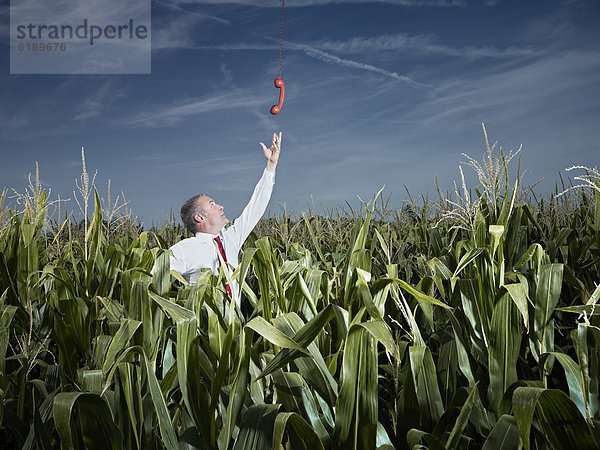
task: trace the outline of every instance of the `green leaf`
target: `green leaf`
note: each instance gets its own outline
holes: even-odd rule
[[[375,339],[383,344],[388,352],[396,359],[400,359],[399,350],[388,326],[383,320],[375,320],[371,321],[359,323],[355,325],[365,328]]]
[[[456,269],[451,277],[457,277],[464,268],[466,267],[480,255],[484,250],[483,248],[473,248],[464,255],[459,262]]]
[[[358,230],[354,236],[352,246],[349,250],[348,253],[344,291],[344,304],[347,305],[349,301],[351,293],[350,285],[353,272],[358,268],[367,272],[371,272],[371,255],[370,251],[366,249],[367,238],[375,201],[370,205],[366,205],[365,209],[366,213],[363,221],[356,221],[355,230]]]
[[[338,392],[338,385],[329,371],[324,359],[315,342],[310,342],[306,347],[310,353],[310,357],[303,357],[301,354],[299,358],[294,359],[294,363],[306,381],[327,403],[332,409],[335,404]],[[278,317],[273,320],[274,325],[288,336],[295,336],[305,326],[301,318],[296,313],[289,313]],[[285,349],[281,353],[289,350]]]
[[[600,297],[600,286],[597,286],[585,305],[575,305],[566,307],[556,308],[556,310],[567,312],[570,312],[578,314],[582,314],[584,313],[589,316],[600,314],[600,308],[596,309],[596,304]]]
[[[306,227],[305,227],[309,234],[312,243],[317,252],[320,259],[326,265],[326,259],[322,251],[314,232],[312,227],[311,220],[313,220],[316,218],[309,219],[305,212],[303,211],[302,216],[305,223]]]
[[[571,399],[577,406],[582,415],[589,416],[589,400],[584,394],[584,387],[582,383],[584,375],[579,365],[566,354],[557,352],[550,352],[543,354],[540,358],[540,367],[544,367],[548,357],[553,356],[560,363],[564,370],[569,390],[569,395]]]
[[[379,230],[375,229],[375,234],[378,240],[386,258],[388,264],[391,263],[391,258],[390,251],[387,244],[385,240],[379,231]]]
[[[142,446],[140,440],[143,432],[144,412],[143,414],[141,387],[141,375],[139,366],[129,363],[121,363],[117,365],[118,377],[118,383],[121,389],[127,408],[128,415],[134,436],[137,447]]]
[[[463,329],[454,315],[453,311],[449,311],[448,316],[450,319],[455,339],[455,343],[457,352],[458,366],[463,374],[467,379],[471,388],[475,385],[475,381],[468,351],[467,350],[467,346],[463,338]]]
[[[323,450],[324,447],[319,437],[307,422],[298,414],[294,412],[280,412],[276,417],[274,426],[272,446],[273,449],[285,448],[284,443],[284,439],[285,431],[290,427],[295,431],[297,439],[301,442],[305,449]]]
[[[16,306],[6,305],[2,305],[0,308],[0,376],[5,375],[6,354],[9,341],[11,326],[10,326],[14,316],[18,308]]]
[[[406,440],[409,448],[416,449],[438,450],[442,450],[444,448],[442,444],[438,438],[432,434],[424,431],[413,428],[407,433]],[[423,446],[422,442],[427,444],[427,446]]]
[[[125,349],[131,346],[130,341],[140,326],[142,322],[131,319],[125,319],[121,324],[119,329],[112,340],[107,352],[107,354],[102,369],[104,373],[108,372],[118,355]]]
[[[528,262],[535,254],[542,255],[544,251],[542,247],[539,243],[533,243],[528,249],[514,265],[512,270],[516,270]]]
[[[425,294],[413,287],[409,284],[402,280],[397,278],[383,277],[378,279],[374,282],[372,287],[373,291],[377,291],[382,288],[381,284],[394,283],[410,294],[414,296],[417,300],[425,302],[433,305],[440,306],[446,309],[452,309],[451,307],[439,300]]]
[[[505,450],[518,450],[520,447],[520,442],[519,431],[515,417],[508,415],[502,415],[496,423],[487,438],[481,450],[496,450],[500,449]]]
[[[177,437],[171,421],[163,394],[153,369],[142,347],[138,346],[133,346],[124,350],[119,356],[106,376],[105,387],[103,391],[104,396],[120,363],[135,355],[139,355],[144,366],[146,378],[154,407],[154,411],[157,416],[162,439],[168,450],[174,450],[178,448]]]
[[[352,326],[349,331],[343,355],[342,376],[342,383],[336,404],[335,425],[332,442],[336,448],[343,449],[349,448],[360,449],[371,449],[375,447],[377,431],[377,354],[375,341],[365,328],[358,326]]]
[[[519,318],[519,313],[508,293],[504,293],[497,302],[493,311],[488,352],[488,359],[490,383],[488,387],[488,395],[493,412],[497,412],[503,395],[510,385],[517,380],[516,366],[519,354],[521,339],[521,322]]]
[[[550,321],[560,295],[562,284],[563,264],[548,264],[541,266],[540,274],[535,296],[534,323],[534,332],[540,343],[542,345],[540,353],[543,353],[554,350],[551,348],[545,348],[545,342],[547,341],[546,334],[548,330],[547,326]]]
[[[487,360],[489,344],[488,339],[490,327],[491,311],[489,317],[486,312],[488,305],[484,304],[485,297],[479,293],[478,279],[461,279],[457,281],[455,290],[460,291],[460,299],[463,313],[468,323],[460,323],[464,326],[466,339],[465,345],[470,349],[474,357],[480,360]]]
[[[170,419],[166,403],[155,374],[145,354],[143,357],[145,364],[147,379],[152,399],[158,419],[162,440],[168,450],[176,450],[178,446],[176,434]]]
[[[325,308],[316,316],[307,323],[294,335],[293,339],[297,344],[303,348],[307,347],[323,329],[328,322],[335,316],[335,310],[340,308],[331,304]],[[258,378],[261,378],[280,368],[302,355],[302,353],[293,349],[284,349],[275,356],[272,361],[268,363],[261,373]]]
[[[596,449],[597,447],[583,417],[571,399],[559,390],[530,387],[519,387],[513,393],[513,410],[525,450],[530,450],[530,430],[534,414],[536,414],[544,433],[554,448],[569,449]]]
[[[161,251],[155,262],[153,273],[153,282],[156,287],[158,295],[163,296],[167,296],[171,285],[170,280],[170,260],[169,251]]]
[[[300,414],[303,418],[309,421],[312,427],[311,431],[317,435],[321,442],[330,442],[330,437],[325,427],[312,393],[307,384],[301,375],[297,373],[278,370],[272,374],[273,380],[276,388],[277,398],[283,405],[286,410]]]
[[[82,372],[82,391],[87,392],[99,394],[101,392],[102,388],[103,374],[102,370],[87,370]]]
[[[168,300],[148,290],[149,297],[156,302],[166,314],[168,314],[174,322],[184,319],[190,319],[194,317],[194,312],[181,306],[174,302]]]
[[[529,329],[529,313],[528,315],[529,299],[527,293],[527,287],[522,283],[516,283],[512,284],[505,284],[504,287],[508,292],[511,298],[517,307],[523,318],[524,325],[528,331]]]
[[[219,448],[227,448],[233,435],[233,430],[236,425],[241,412],[246,397],[249,378],[249,366],[252,338],[252,334],[249,328],[243,328],[243,339],[239,346],[240,352],[239,359],[239,363],[235,374],[235,378],[231,389],[229,403],[227,410],[226,422],[224,424],[218,439]]]
[[[440,419],[444,411],[444,409],[437,378],[437,373],[431,352],[426,346],[413,346],[409,346],[410,365],[413,382],[419,406],[424,415],[434,422]]]
[[[373,300],[368,284],[371,278],[371,274],[370,273],[359,268],[355,270],[356,276],[356,282],[354,286],[354,294],[363,301],[361,306],[364,306],[372,318],[379,320],[384,311],[382,303],[378,309]]]
[[[445,446],[445,449],[452,449],[457,448],[462,434],[467,424],[477,396],[478,396],[477,385],[471,387],[469,395],[467,399],[460,409],[460,412],[452,429]]]
[[[587,421],[591,424],[591,418],[592,414],[590,405],[590,401],[592,398],[590,395],[590,387],[591,381],[589,367],[590,365],[588,355],[588,343],[587,341],[589,325],[579,323],[577,329],[571,331],[571,337],[577,336],[573,339],[579,363],[579,367],[581,372],[581,379],[583,387],[583,396],[585,400],[585,413]],[[594,414],[597,409],[597,400],[594,406]]]
[[[256,317],[246,324],[247,327],[255,331],[273,344],[277,346],[290,349],[294,349],[304,354],[308,355],[309,353],[306,349],[297,344],[296,342],[274,327],[261,317]]]
[[[95,394],[75,392],[57,394],[54,399],[53,410],[53,415],[56,428],[60,436],[62,448],[77,449],[83,448],[88,449],[112,449],[117,450],[122,448],[122,437],[120,431],[113,421],[108,405],[101,397]]]
[[[273,430],[275,422],[280,406],[279,404],[262,404],[260,405],[254,405],[250,406],[244,415],[240,428],[240,431],[233,448],[235,450],[268,450],[272,449],[275,436]]]
[[[492,244],[491,259],[493,260],[497,249],[501,242],[502,237],[504,233],[505,227],[502,225],[489,225],[489,232],[492,238]]]

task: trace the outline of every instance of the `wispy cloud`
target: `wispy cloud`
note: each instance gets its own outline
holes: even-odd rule
[[[139,162],[158,163],[162,163],[168,160],[171,155],[164,153],[159,153],[151,154],[144,153],[140,154],[136,154],[128,157],[128,161]]]
[[[412,35],[406,34],[388,34],[372,37],[355,37],[345,41],[323,40],[311,45],[320,49],[349,54],[356,53],[368,53],[376,51],[396,51],[400,50],[408,52],[423,54],[423,53],[438,54],[456,57],[463,57],[471,59],[475,59],[484,57],[499,58],[531,55],[535,52],[529,48],[508,47],[503,49],[499,49],[492,47],[482,47],[468,46],[460,48],[452,47],[437,43],[435,35],[429,34]]]
[[[581,104],[587,104],[590,109],[600,107],[600,101],[588,95],[600,81],[600,55],[596,52],[571,52],[547,56],[502,71],[491,70],[487,73],[479,73],[475,78],[469,77],[449,79],[439,85],[432,93],[430,100],[422,103],[411,111],[412,116],[421,120],[423,127],[438,126],[443,123],[449,124],[448,128],[461,129],[476,120],[492,121],[498,125],[512,123],[520,118],[534,126],[535,121],[544,117],[544,128],[560,130],[563,125],[560,118],[574,114],[581,108]],[[556,111],[552,115],[547,112]]]
[[[330,64],[363,70],[382,74],[389,77],[409,84],[414,86],[427,87],[432,86],[418,82],[407,76],[369,64],[349,59],[345,59],[318,49],[308,45],[286,41],[286,50],[301,51],[310,57]],[[198,49],[217,50],[271,50],[280,48],[275,44],[251,44],[239,43],[239,44],[208,46],[194,47]]]
[[[158,8],[153,11],[152,30],[152,50],[158,50],[184,48],[189,48],[194,46],[194,35],[201,26],[207,22],[213,22],[218,24],[227,26],[231,25],[230,21],[217,16],[201,13],[174,3],[168,2],[158,1]]]
[[[0,122],[2,126],[0,130],[0,137],[13,141],[26,141],[38,136],[57,135],[63,135],[75,128],[65,120],[60,123],[55,122],[65,117],[61,114],[56,112],[60,96],[34,96],[25,102],[15,102],[9,88],[0,99]],[[17,91],[22,84],[16,79],[11,79],[7,84],[13,90]],[[48,127],[51,122],[54,126]]]
[[[411,35],[402,33],[400,34],[391,34],[369,37],[356,37],[346,40],[333,40],[325,39],[312,42],[308,44],[303,44],[286,41],[283,49],[290,50],[333,52],[347,54],[354,54],[390,51],[403,51],[407,53],[423,55],[424,54],[438,55],[467,58],[472,60],[482,58],[505,58],[531,56],[540,52],[531,47],[525,47],[509,46],[504,48],[468,46],[462,47],[453,47],[438,43],[435,35],[431,34]],[[209,46],[196,46],[187,38],[179,39],[175,36],[170,39],[170,47],[179,47],[191,49],[242,50],[271,50],[278,49],[279,45],[275,43],[243,43]],[[176,35],[183,36],[185,27],[173,26],[171,30]],[[170,31],[164,30],[165,36]]]
[[[117,99],[121,96],[112,91],[115,87],[113,82],[108,81],[104,83],[86,98],[76,107],[75,112],[74,120],[87,120],[101,115],[105,109]]]
[[[192,116],[198,115],[214,111],[241,108],[253,108],[263,103],[253,96],[245,94],[239,90],[224,94],[219,94],[207,97],[201,98],[188,99],[177,103],[165,106],[158,106],[149,111],[145,111],[126,119],[117,121],[119,124],[135,128],[142,127],[164,127],[173,126]]]
[[[196,11],[180,6],[180,4],[186,4],[190,2],[181,2],[179,5],[177,2],[169,2],[157,0],[153,0],[158,4],[168,9],[182,13],[188,16],[193,16],[200,20],[205,21],[213,21],[221,24],[228,25],[232,24],[228,20],[217,16],[207,14]],[[199,3],[197,2],[192,2],[190,3]]]
[[[290,7],[294,8],[316,6],[320,6],[334,4],[355,4],[376,3],[412,7],[459,7],[468,5],[466,0],[296,0],[285,5],[286,8]],[[262,8],[281,8],[281,0],[181,0],[176,3],[189,5],[194,4],[203,4],[205,5],[216,4],[220,5],[229,3]]]
[[[233,80],[233,76],[231,71],[230,71],[225,63],[222,63],[219,67],[220,72],[224,75],[224,81],[228,84],[230,84]]]
[[[153,19],[152,40],[152,51],[168,49],[188,48],[194,46],[193,35],[194,28],[198,25],[199,21],[197,17],[184,15],[175,17],[171,16],[159,16],[159,18]]]
[[[29,120],[22,110],[21,112],[9,114],[0,113],[0,121],[5,129],[11,130],[20,129],[22,130],[30,124]]]
[[[406,34],[388,34],[371,37],[356,37],[346,40],[322,40],[306,44],[289,41],[285,42],[285,51],[299,51],[310,57],[329,64],[378,73],[413,86],[431,87],[431,85],[420,82],[404,74],[400,74],[382,67],[355,59],[343,58],[335,54],[358,54],[371,55],[375,52],[396,51],[420,55],[427,54],[466,58],[472,60],[483,58],[494,58],[501,59],[531,56],[537,54],[532,48],[508,47],[501,49],[490,47],[481,47],[469,46],[458,48],[437,43],[435,35],[429,34],[412,35]],[[272,51],[280,47],[274,40],[272,43],[250,43],[246,42],[220,45],[197,46],[186,44],[184,48],[207,50],[229,50],[234,51],[261,50]],[[180,29],[175,32],[180,33]],[[263,37],[268,40],[271,38]]]
[[[307,56],[329,63],[351,68],[355,68],[372,72],[379,73],[414,86],[427,87],[428,85],[418,82],[407,76],[403,75],[372,65],[348,59],[344,59],[323,51],[314,48],[307,45],[297,44],[292,44],[291,48],[302,50]]]

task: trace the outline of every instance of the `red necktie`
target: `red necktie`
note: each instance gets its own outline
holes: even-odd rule
[[[217,243],[219,251],[225,262],[227,262],[227,259],[222,242],[219,236],[218,236],[213,239],[217,242]],[[230,287],[228,283],[226,283],[226,292],[231,296],[232,296],[232,292]],[[219,257],[219,267],[221,267],[221,260]]]

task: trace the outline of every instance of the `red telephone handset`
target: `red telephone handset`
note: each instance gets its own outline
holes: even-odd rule
[[[285,87],[282,78],[279,77],[274,79],[274,84],[276,88],[280,88],[279,99],[278,104],[271,107],[270,112],[271,114],[275,115],[279,113],[281,109],[284,100],[285,92]]]

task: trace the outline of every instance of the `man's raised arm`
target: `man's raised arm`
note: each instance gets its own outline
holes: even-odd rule
[[[256,186],[249,202],[240,216],[236,219],[234,223],[226,232],[235,235],[234,239],[240,247],[262,216],[270,199],[271,194],[274,183],[275,173],[281,148],[282,132],[273,134],[272,144],[268,149],[264,143],[260,143],[267,162],[265,170],[261,178]]]

